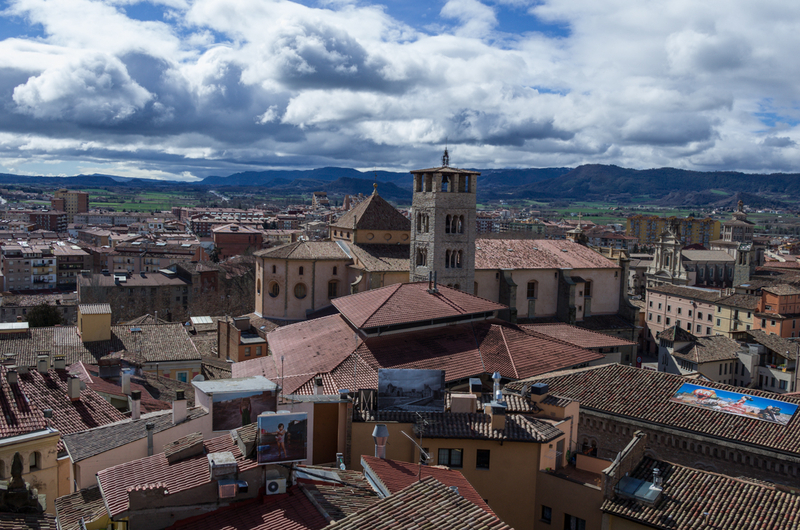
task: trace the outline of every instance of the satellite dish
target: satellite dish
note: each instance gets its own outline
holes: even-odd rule
[[[200,382],[205,380],[204,376],[202,374],[198,374],[191,380],[194,381]]]

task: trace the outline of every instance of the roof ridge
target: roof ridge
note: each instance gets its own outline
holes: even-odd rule
[[[497,326],[500,328],[500,332],[501,336],[512,366],[516,378],[519,378],[519,373],[515,365],[514,361],[513,356],[507,342],[505,335],[503,326]]]
[[[387,296],[375,310],[364,319],[363,326],[371,318],[382,308],[383,308],[386,304],[399,289],[406,284],[400,283],[390,286],[392,288],[386,290],[390,292]],[[362,326],[356,326],[359,328]]]

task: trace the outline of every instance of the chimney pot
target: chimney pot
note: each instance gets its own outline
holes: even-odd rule
[[[7,378],[8,382],[10,385],[14,385],[18,384],[18,374],[15,368],[16,367],[10,367],[7,372]]]
[[[131,392],[129,400],[129,407],[131,411],[131,420],[138,420],[140,417],[141,395],[141,391],[137,390]]]
[[[181,423],[186,420],[187,416],[187,402],[183,395],[183,391],[176,391],[176,398],[172,405],[173,424],[177,425]]]
[[[49,368],[49,355],[38,355],[37,358],[37,369],[40,373],[44,374],[48,372]]]
[[[375,457],[385,459],[386,457],[386,444],[388,440],[389,434],[388,428],[386,424],[376,424],[372,434],[375,444]]]
[[[66,368],[66,361],[65,356],[61,355],[55,357],[54,362],[54,368],[57,370],[65,370]]]

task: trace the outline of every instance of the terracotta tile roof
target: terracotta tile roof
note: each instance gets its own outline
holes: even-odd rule
[[[462,473],[456,470],[438,466],[425,466],[394,460],[378,458],[362,454],[361,461],[365,473],[369,473],[377,479],[382,487],[391,494],[395,494],[418,481],[418,475],[422,478],[432,477],[447,487],[456,486],[460,495],[485,511],[491,514],[496,515]]]
[[[163,451],[168,460],[172,456],[192,447],[202,443],[203,439],[203,435],[202,432],[195,432],[164,445]]]
[[[685,359],[697,364],[738,359],[738,353],[742,350],[742,346],[734,340],[724,336],[718,335],[719,336],[697,337],[693,343],[673,352],[673,355],[679,358]]]
[[[182,520],[171,526],[169,530],[185,529],[198,530],[317,530],[325,527],[326,521],[299,488],[292,487],[283,495],[269,495],[262,498],[233,504],[210,513]]]
[[[329,241],[299,241],[294,243],[255,252],[254,255],[258,257],[277,259],[318,260],[343,260],[347,261],[351,260],[337,243]]]
[[[762,288],[762,290],[773,294],[780,295],[795,295],[800,294],[800,288],[789,284],[778,284],[767,286]]]
[[[475,264],[476,270],[483,269],[595,269],[599,268],[610,269],[619,268],[616,264],[592,249],[568,240],[525,240],[503,239],[476,239]]]
[[[46,351],[52,354],[64,354],[68,365],[81,361],[90,364],[96,364],[100,358],[113,353],[118,353],[139,355],[148,362],[187,361],[200,360],[200,355],[180,322],[158,325],[141,325],[138,332],[131,332],[130,326],[111,325],[111,340],[83,343],[75,326],[33,328],[24,333],[12,334],[0,337],[0,354],[16,354],[16,365],[36,366],[36,356],[38,352]]]
[[[726,252],[722,250],[681,250],[681,256],[683,260],[699,262],[718,262],[722,261],[727,262],[733,262],[734,258]]]
[[[680,286],[666,284],[646,288],[651,292],[656,292],[687,299],[700,300],[715,303],[721,299],[721,291],[695,287]]]
[[[480,508],[432,477],[428,477],[378,502],[373,505],[331,525],[330,529],[345,530],[365,530],[435,528],[439,530],[462,530],[466,528],[479,528],[483,530],[506,530],[511,528],[491,514]]]
[[[410,266],[409,260],[410,252],[410,245],[372,244],[348,244],[348,247],[354,259],[356,267],[363,268],[369,271],[410,271]]]
[[[761,330],[747,330],[748,337],[744,342],[751,343],[757,343],[763,345],[767,348],[791,360],[795,359],[797,355],[798,346],[800,346],[800,341],[783,338],[776,335],[768,334]]]
[[[83,431],[72,433],[64,436],[64,443],[73,462],[79,462],[86,459],[146,437],[146,424],[151,422],[155,425],[153,433],[158,433],[173,427],[171,411],[162,411],[141,416],[137,421],[126,418],[117,422],[95,428],[88,428]],[[200,406],[187,410],[187,421],[194,420],[209,413]]]
[[[90,315],[111,314],[111,309],[110,304],[106,303],[97,303],[93,304],[79,304],[79,310],[81,314],[86,315]]]
[[[211,482],[208,467],[207,453],[226,452],[231,452],[235,458],[240,472],[257,467],[255,460],[244,458],[229,433],[203,442],[207,452],[169,465],[165,453],[161,453],[108,468],[97,473],[97,478],[111,517],[118,517],[129,509],[127,489],[160,483],[164,484],[171,494],[191,489]]]
[[[536,324],[520,325],[524,329],[532,331],[558,339],[583,348],[598,348],[636,345],[637,343],[618,337],[604,334],[563,323],[555,323],[553,324]]]
[[[503,305],[453,289],[443,286],[438,286],[438,293],[428,293],[428,282],[418,282],[392,285],[334,299],[332,303],[348,321],[358,328],[369,328],[409,322],[416,322],[449,317],[501,310],[507,307]]]
[[[280,356],[284,355],[283,380],[283,393],[313,393],[313,378],[317,375],[329,375],[322,377],[326,393],[335,393],[341,389],[377,388],[378,369],[386,368],[444,369],[446,382],[497,371],[507,379],[520,379],[602,359],[599,353],[500,321],[485,321],[427,329],[361,339],[339,314],[281,328],[268,334],[272,356],[232,364],[233,377],[262,375],[281,384]]]
[[[87,526],[92,522],[107,515],[105,504],[99,488],[95,486],[90,488],[78,491],[71,494],[58,497],[55,502],[56,515],[58,519],[60,530],[83,530],[80,522],[82,518]]]
[[[124,419],[125,416],[95,392],[88,388],[81,391],[79,400],[72,402],[68,396],[67,380],[70,375],[64,370],[49,370],[45,375],[33,370],[26,374],[18,374],[18,385],[9,385],[7,378],[7,367],[0,365],[0,406],[4,410],[0,422],[0,438],[20,435],[46,428],[43,410],[50,409],[54,412],[49,425],[58,430],[63,436]],[[63,450],[63,442],[59,442],[58,449]]]
[[[329,226],[341,229],[347,229],[393,231],[411,231],[411,221],[375,192],[368,198],[360,203]]]
[[[775,423],[683,405],[669,400],[687,380],[680,376],[616,364],[612,364],[532,378],[528,381],[543,382],[548,384],[552,393],[578,401],[582,409],[593,410],[682,429],[702,435],[731,440],[800,456],[800,415],[795,415],[786,426]],[[763,391],[705,381],[702,386],[800,404],[800,399]],[[518,381],[507,384],[506,388],[519,391],[524,382]]]
[[[427,422],[424,431],[424,438],[441,438],[489,440],[542,443],[558,438],[563,432],[551,425],[538,419],[519,414],[506,414],[505,429],[501,431],[492,429],[490,415],[481,413],[431,413],[424,415]]]
[[[663,339],[670,341],[677,342],[693,342],[697,340],[697,337],[692,334],[688,331],[676,325],[659,332],[657,337]]]
[[[26,514],[0,513],[0,530],[57,530],[57,522],[55,516],[48,514]]]
[[[80,378],[89,388],[102,395],[122,397],[127,397],[122,390],[120,378],[99,378],[99,367],[78,362],[68,367],[68,372]],[[141,407],[143,411],[152,412],[171,408],[171,404],[165,401],[161,401],[153,397],[145,387],[136,382],[131,379],[131,390],[137,390],[141,392]]]
[[[630,476],[641,480],[652,481],[653,468],[658,468],[663,478],[662,500],[654,506],[639,504],[635,500],[618,497],[604,501],[600,510],[654,528],[671,528],[692,529],[715,528],[769,530],[773,529],[800,530],[800,496],[765,485],[648,458],[644,459]]]
[[[752,311],[756,310],[761,297],[756,295],[738,294],[734,294],[715,301],[717,304],[731,307],[739,309],[744,309]]]

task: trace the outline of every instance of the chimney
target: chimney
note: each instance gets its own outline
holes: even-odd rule
[[[129,407],[131,411],[131,420],[138,420],[140,417],[140,407],[141,391],[137,390],[131,392],[129,399]]]
[[[480,402],[482,394],[483,386],[482,382],[480,378],[469,378],[469,392],[475,396],[478,402]]]
[[[131,374],[127,372],[123,372],[121,378],[121,386],[122,392],[126,395],[131,396],[131,388],[130,384],[131,380]]]
[[[502,402],[503,400],[502,392],[502,388],[500,384],[501,378],[502,378],[500,372],[495,371],[492,376],[494,382],[493,389],[493,401]]]
[[[80,394],[81,390],[80,386],[81,380],[76,376],[70,376],[67,381],[68,387],[68,394],[71,401],[80,401]]]
[[[153,437],[154,423],[149,422],[145,425],[147,434],[147,452],[148,456],[153,456]]]
[[[59,355],[54,358],[54,368],[57,370],[65,370],[66,368],[66,360],[64,355]]]
[[[389,432],[386,424],[376,424],[372,434],[375,444],[375,457],[385,459],[386,457],[386,446],[389,436]]]
[[[492,401],[491,403],[486,403],[484,406],[484,413],[490,416],[491,428],[496,431],[502,431],[505,429],[506,417],[506,404],[503,402]]]
[[[314,378],[315,390],[315,395],[323,395],[324,391],[323,380],[321,376],[317,376]]]
[[[535,383],[530,386],[530,399],[531,403],[540,403],[546,398],[549,393],[549,386],[545,383]]]
[[[48,372],[49,368],[49,355],[43,355],[39,354],[41,355],[37,355],[37,369],[40,373],[44,374]]]
[[[14,385],[18,384],[18,375],[16,370],[15,367],[9,367],[9,368],[6,373],[8,382],[10,385]]]
[[[187,416],[187,403],[185,399],[183,390],[177,390],[176,393],[176,398],[173,402],[173,424],[177,425],[181,423],[186,420]]]

